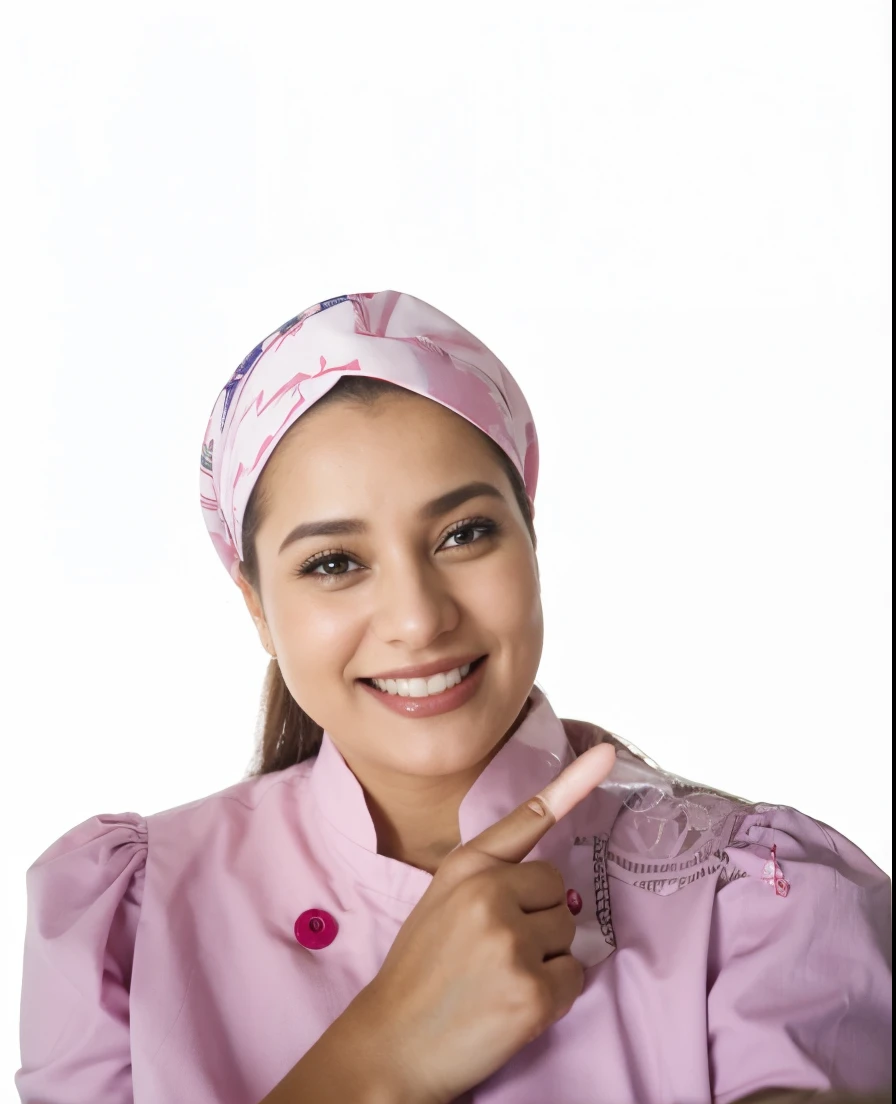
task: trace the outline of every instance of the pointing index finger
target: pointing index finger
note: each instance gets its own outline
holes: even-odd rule
[[[615,750],[607,742],[588,749],[569,765],[535,797],[517,808],[469,842],[466,847],[502,861],[521,862],[554,824],[565,816],[590,793],[606,779],[612,769],[615,759]]]
[[[559,821],[604,780],[610,772],[615,761],[615,751],[610,744],[601,744],[587,750],[578,757],[536,796],[536,800],[540,800],[553,816],[555,821]]]

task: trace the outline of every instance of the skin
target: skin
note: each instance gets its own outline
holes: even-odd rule
[[[433,872],[459,841],[458,808],[466,792],[522,718],[542,654],[543,619],[535,551],[507,474],[476,428],[433,401],[409,394],[381,398],[371,406],[340,402],[307,412],[281,442],[261,476],[267,504],[257,535],[259,592],[242,579],[240,588],[267,651],[276,656],[287,687],[304,710],[326,730],[364,789],[382,853]],[[482,685],[470,701],[457,710],[428,719],[399,717],[381,705],[356,681],[410,665],[472,654],[488,656]],[[363,532],[303,538],[280,547],[298,524],[333,519],[359,519]],[[430,518],[423,508],[438,497],[472,483],[489,483],[496,495],[478,494]],[[337,557],[311,575],[297,576],[302,565],[322,552]],[[496,535],[475,528],[482,518],[499,524]]]

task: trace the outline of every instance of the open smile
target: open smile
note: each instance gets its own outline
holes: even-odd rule
[[[482,656],[475,660],[447,670],[436,672],[425,677],[360,679],[359,684],[379,702],[394,712],[410,717],[427,717],[457,709],[473,696],[481,684],[487,656]]]

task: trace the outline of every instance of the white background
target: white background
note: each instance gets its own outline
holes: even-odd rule
[[[751,798],[791,804],[837,827],[890,871],[890,6],[882,2],[639,2],[207,5],[178,4],[22,5],[4,18],[0,81],[3,122],[2,688],[0,718],[3,744],[0,1099],[12,1099],[27,866],[61,833],[96,812],[154,812],[238,782],[250,759],[265,658],[248,617],[205,532],[197,499],[199,446],[216,395],[246,352],[282,322],[323,297],[394,287],[430,301],[483,338],[518,378],[536,415],[544,462],[536,509],[548,636],[540,681],[560,714],[592,720],[632,740],[669,769]]]

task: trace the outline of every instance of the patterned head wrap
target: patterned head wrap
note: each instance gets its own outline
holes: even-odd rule
[[[538,445],[531,413],[521,390],[503,364],[471,333],[430,305],[407,294],[385,291],[341,296],[311,306],[264,339],[243,360],[219,394],[206,429],[200,461],[200,498],[204,519],[219,556],[235,581],[242,556],[242,519],[250,494],[267,460],[291,425],[346,374],[385,380],[443,405],[478,427],[501,447],[521,474],[529,499],[534,499],[538,470]]]

